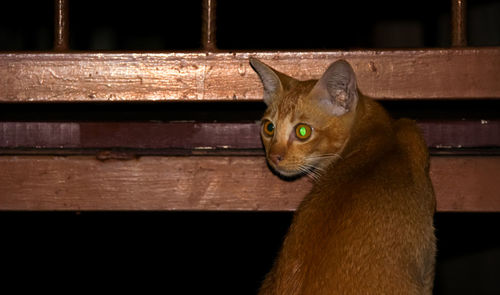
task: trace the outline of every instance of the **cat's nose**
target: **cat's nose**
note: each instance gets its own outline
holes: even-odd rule
[[[276,165],[280,165],[278,164],[283,160],[283,156],[280,154],[270,154],[269,157],[272,162]]]

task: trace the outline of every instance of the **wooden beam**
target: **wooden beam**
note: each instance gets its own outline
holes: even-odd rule
[[[281,180],[270,172],[263,157],[146,157],[125,161],[112,160],[100,161],[88,156],[68,157],[36,156],[2,156],[0,162],[0,210],[202,210],[289,211],[294,210],[311,187],[310,180],[303,178],[290,183]],[[433,157],[431,163],[431,176],[435,186],[439,211],[457,211],[496,212],[500,211],[500,157]]]
[[[160,122],[156,123],[148,122],[0,122],[0,149],[98,149],[117,148],[140,149],[177,149],[197,151],[210,150],[263,149],[260,137],[260,123],[220,123],[198,122]],[[447,149],[500,147],[500,119],[495,119],[485,120],[421,120],[418,124],[429,147]]]
[[[357,51],[303,52],[172,53],[0,53],[0,102],[85,102],[108,101],[168,101],[261,100],[262,86],[257,76],[248,65],[248,58],[252,56],[258,58],[283,72],[300,79],[318,78],[330,63],[338,59],[346,59],[352,64],[357,74],[361,91],[367,95],[381,99],[419,99],[448,98],[453,99],[500,98],[500,47],[486,48]]]
[[[458,212],[462,211],[471,212],[500,212],[500,157],[433,157],[431,160],[431,175],[437,199],[437,210],[440,211]]]

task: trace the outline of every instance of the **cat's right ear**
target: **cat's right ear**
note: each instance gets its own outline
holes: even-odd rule
[[[350,64],[344,60],[338,60],[330,65],[323,75],[316,84],[311,92],[311,97],[314,97],[318,102],[322,109],[332,115],[339,116],[355,109],[358,101],[358,92],[355,73]]]
[[[269,106],[273,100],[280,96],[283,92],[294,80],[294,79],[284,74],[277,71],[255,58],[250,58],[249,62],[251,66],[255,71],[258,75],[263,85],[264,91],[263,101]]]

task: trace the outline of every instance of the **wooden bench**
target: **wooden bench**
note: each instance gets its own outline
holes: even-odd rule
[[[0,210],[202,210],[287,211],[294,210],[311,185],[305,178],[292,183],[283,181],[272,174],[266,166],[259,137],[257,116],[229,122],[171,121],[167,118],[159,122],[65,120],[56,122],[6,118],[0,121]],[[259,80],[248,64],[248,57],[253,56],[292,76],[303,79],[318,78],[329,63],[340,58],[348,60],[357,72],[361,92],[388,104],[413,102],[413,106],[438,100],[447,106],[470,101],[495,102],[500,98],[500,47],[466,47],[463,1],[453,1],[453,48],[443,49],[316,51],[254,51],[224,52],[216,49],[214,1],[204,0],[204,19],[203,50],[196,52],[164,52],[158,53],[136,52],[69,52],[67,1],[59,0],[56,4],[56,28],[54,52],[26,52],[0,53],[0,108],[28,108],[35,104],[47,108],[47,104],[111,103],[115,104],[145,102],[179,107],[179,102],[206,105],[216,102],[231,104],[247,104],[259,110],[262,90]],[[432,160],[431,174],[437,194],[439,211],[500,211],[500,118],[493,116],[473,118],[417,118],[431,150]]]

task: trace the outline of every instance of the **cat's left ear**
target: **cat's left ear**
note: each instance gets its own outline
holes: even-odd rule
[[[358,92],[355,73],[349,63],[344,60],[340,60],[331,64],[311,91],[310,96],[318,101],[319,106],[331,115],[340,116],[356,108],[358,97]]]
[[[269,106],[272,102],[274,100],[281,96],[284,91],[292,86],[296,81],[296,80],[272,68],[259,60],[255,58],[250,58],[249,62],[252,67],[256,72],[260,78],[263,85],[264,91],[264,95],[263,99],[265,103]]]

